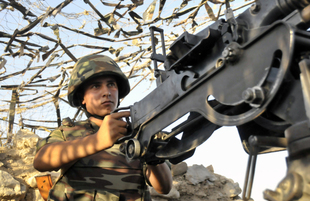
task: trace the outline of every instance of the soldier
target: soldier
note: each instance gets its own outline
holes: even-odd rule
[[[124,97],[129,93],[130,89],[129,83],[127,78],[122,72],[117,64],[111,58],[101,55],[90,55],[82,58],[76,63],[72,72],[68,89],[68,99],[71,106],[76,107],[82,106],[85,110],[88,118],[86,121],[74,122],[67,118],[63,121],[63,125],[57,129],[50,133],[48,137],[38,142],[37,147],[37,152],[33,163],[35,168],[40,171],[49,171],[61,169],[61,175],[53,187],[49,192],[48,200],[151,200],[146,183],[152,186],[158,193],[167,194],[171,190],[172,184],[172,177],[169,168],[166,163],[154,164],[142,164],[139,160],[128,162],[124,154],[119,150],[120,144],[116,143],[118,139],[127,134],[127,123],[121,119],[130,116],[130,112],[126,111],[110,114],[119,104],[119,99]]]

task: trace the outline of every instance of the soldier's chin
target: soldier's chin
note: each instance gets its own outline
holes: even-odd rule
[[[111,114],[112,110],[106,110],[102,111],[90,112],[91,115],[104,117],[105,116]]]
[[[101,108],[97,108],[99,109],[95,111],[92,111],[97,115],[101,116],[105,116],[111,114],[111,113],[114,109],[115,107],[111,105],[110,106]]]
[[[107,110],[103,112],[99,112],[99,114],[98,115],[103,117],[107,115],[111,114],[112,110]]]

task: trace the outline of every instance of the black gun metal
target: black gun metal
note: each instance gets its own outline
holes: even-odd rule
[[[244,201],[249,199],[253,181],[257,154],[267,153],[287,149],[289,155],[287,159],[288,168],[286,177],[281,181],[275,191],[269,190],[264,191],[264,198],[271,201],[310,200],[309,170],[310,166],[310,48],[310,34],[307,30],[310,25],[310,0],[257,0],[251,7],[235,18],[228,7],[226,19],[220,19],[215,22],[195,35],[185,32],[170,46],[170,52],[167,56],[164,49],[162,55],[156,54],[154,40],[152,42],[154,63],[157,82],[157,88],[144,98],[130,107],[132,132],[126,149],[127,156],[131,159],[140,158],[148,163],[158,160],[168,160],[175,164],[193,155],[196,147],[200,145],[210,137],[215,130],[222,126],[236,126],[245,151],[249,154],[249,162],[243,196]],[[188,118],[182,124],[177,126],[170,132],[164,132],[165,128],[188,113]],[[155,31],[160,32],[163,43],[163,32],[160,28],[152,27],[151,31],[153,40]],[[164,62],[164,70],[159,70],[157,66],[157,62]],[[183,133],[181,140],[175,137],[178,133]]]

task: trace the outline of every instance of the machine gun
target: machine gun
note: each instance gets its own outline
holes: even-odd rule
[[[148,163],[157,163],[167,160],[175,164],[184,160],[192,155],[197,147],[208,139],[216,129],[222,126],[237,126],[245,151],[250,155],[246,179],[246,184],[243,194],[243,200],[249,198],[254,175],[256,155],[262,153],[282,149],[288,149],[288,168],[286,177],[280,182],[276,191],[267,190],[263,193],[265,199],[274,201],[287,200],[310,200],[310,179],[309,175],[310,165],[310,35],[307,31],[310,20],[310,0],[259,0],[236,18],[226,0],[226,20],[221,19],[194,35],[187,32],[183,33],[170,47],[171,52],[166,56],[163,43],[163,54],[156,54],[154,40],[152,44],[155,75],[157,80],[157,88],[144,98],[130,107],[131,115],[131,133],[125,147],[126,154],[129,159],[140,158]],[[164,128],[188,113],[190,114],[186,121],[173,128],[171,132],[163,132]],[[154,32],[159,32],[164,43],[163,30],[151,26],[151,35],[154,39]],[[157,66],[157,61],[164,62],[164,69],[160,70]],[[181,139],[175,137],[180,133],[184,133]]]

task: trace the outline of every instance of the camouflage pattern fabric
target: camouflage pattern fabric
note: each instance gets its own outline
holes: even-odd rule
[[[68,100],[71,106],[76,107],[80,106],[79,98],[75,96],[78,89],[86,80],[93,79],[94,77],[106,75],[115,76],[117,83],[119,87],[119,98],[123,98],[129,93],[130,89],[130,85],[128,80],[115,61],[111,58],[107,56],[101,55],[90,55],[83,57],[75,64],[74,68],[71,73],[70,81],[68,87]]]
[[[81,159],[68,169],[65,173],[54,185],[50,191],[48,200],[84,200],[104,200],[108,201],[113,200],[135,201],[142,200],[147,201],[152,200],[145,182],[145,178],[143,174],[143,166],[138,160],[129,162],[126,159],[125,155],[119,149],[120,144],[115,144],[113,147]],[[91,121],[87,120],[82,122],[75,122],[74,125],[69,125],[65,122],[66,126],[62,126],[55,130],[46,138],[38,142],[37,147],[37,151],[46,144],[56,142],[71,140],[81,137],[93,134],[98,131],[99,127]]]

